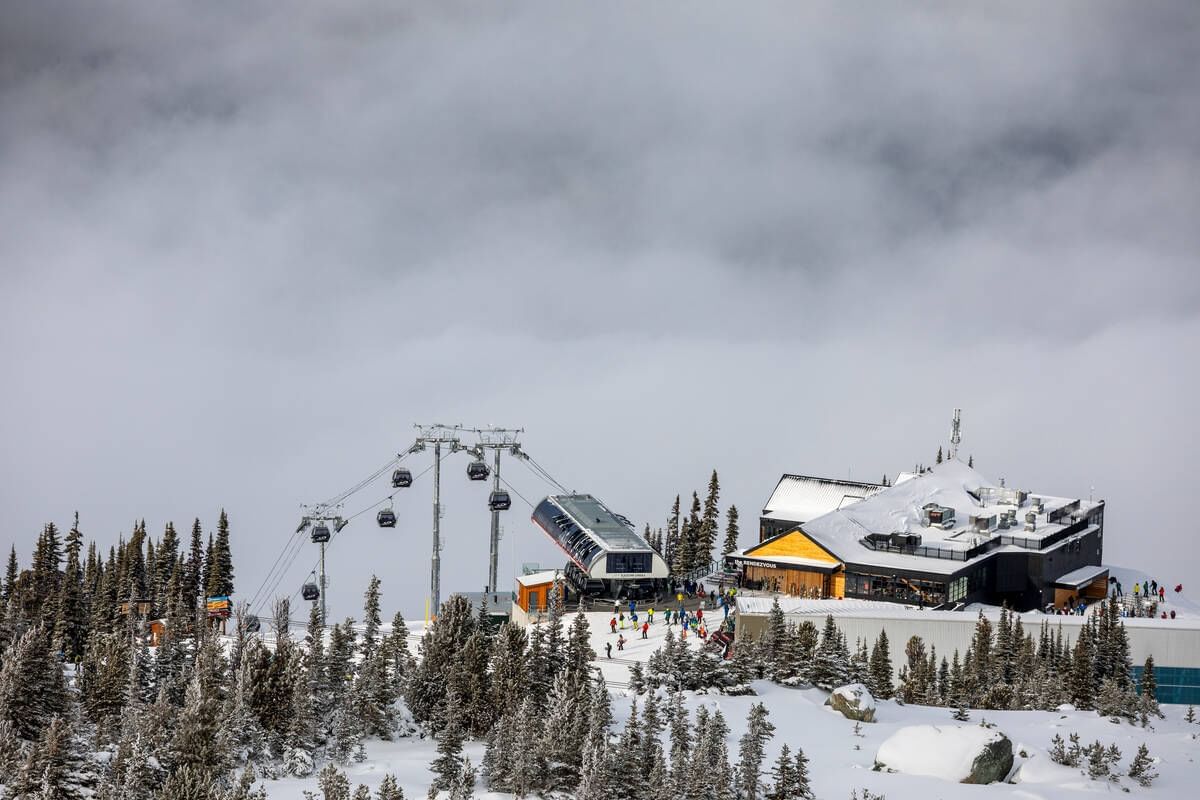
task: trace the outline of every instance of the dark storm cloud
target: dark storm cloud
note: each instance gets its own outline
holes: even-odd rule
[[[1185,512],[1164,511],[1151,532],[1136,523],[1138,510],[1188,492],[1197,426],[1191,414],[1200,302],[1199,12],[1185,4],[1060,3],[1050,7],[969,8],[942,2],[865,11],[838,4],[762,4],[736,11],[717,4],[533,4],[500,8],[458,3],[14,3],[0,11],[0,350],[9,389],[2,397],[4,538],[27,548],[40,523],[80,508],[90,533],[110,538],[144,515],[152,528],[230,507],[246,582],[255,584],[293,526],[298,503],[332,495],[408,444],[413,420],[527,425],[529,448],[576,488],[593,490],[637,519],[658,524],[672,495],[701,484],[714,464],[748,521],[782,469],[876,477],[931,458],[952,406],[966,407],[968,441],[985,471],[1049,491],[1110,497],[1110,555],[1165,570],[1189,523]],[[369,570],[380,569],[411,612],[425,584],[427,486],[400,504],[402,539],[360,527],[360,548],[338,547],[336,596],[349,612]],[[448,589],[481,584],[479,494],[448,482]],[[516,511],[507,519],[505,566],[554,557]],[[523,493],[545,491],[515,466]]]

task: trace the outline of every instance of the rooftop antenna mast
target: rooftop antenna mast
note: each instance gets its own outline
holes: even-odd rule
[[[950,461],[957,457],[958,446],[961,441],[960,426],[961,428],[961,409],[955,407],[952,422],[952,432],[948,457]]]

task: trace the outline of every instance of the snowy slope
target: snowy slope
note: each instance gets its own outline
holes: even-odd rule
[[[1046,753],[1053,736],[1078,732],[1084,745],[1098,739],[1106,745],[1115,743],[1123,753],[1122,769],[1126,767],[1140,743],[1145,742],[1160,763],[1155,766],[1161,777],[1148,790],[1122,778],[1120,787],[1128,787],[1133,796],[1190,797],[1200,779],[1200,768],[1195,759],[1200,750],[1200,726],[1183,723],[1184,707],[1164,706],[1165,720],[1154,720],[1150,729],[1112,723],[1092,712],[1064,712],[972,711],[967,725],[977,725],[984,718],[1012,740],[1018,784],[962,785],[935,777],[873,771],[876,753],[883,742],[906,725],[952,726],[951,710],[877,700],[877,723],[861,725],[857,736],[854,723],[824,705],[828,693],[815,689],[789,689],[766,682],[755,682],[756,696],[735,697],[687,693],[687,706],[693,711],[702,704],[722,711],[731,729],[728,744],[732,759],[736,759],[738,740],[744,732],[747,713],[754,702],[766,703],[777,730],[766,751],[769,766],[783,744],[802,749],[809,758],[812,783],[817,796],[826,800],[845,800],[853,789],[867,788],[892,800],[978,798],[1074,798],[1122,791],[1115,783],[1087,779],[1080,771],[1052,763]],[[408,798],[424,797],[436,743],[429,740],[409,739],[392,742],[367,742],[368,761],[345,769],[352,784],[363,783],[374,789],[386,772],[396,774]],[[658,614],[647,641],[627,629],[625,652],[617,653],[614,636],[608,632],[609,614],[588,614],[599,668],[610,683],[618,732],[628,716],[631,700],[625,687],[631,662],[645,661],[661,644],[666,628]],[[283,779],[266,783],[270,798],[301,800],[303,790],[316,791],[316,776],[305,779]],[[483,743],[467,745],[466,752],[477,767],[483,757]],[[510,795],[485,792],[481,780],[476,798],[506,798]],[[615,642],[612,660],[604,658],[604,642]]]

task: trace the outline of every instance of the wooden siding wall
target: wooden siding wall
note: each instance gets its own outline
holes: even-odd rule
[[[836,564],[840,562],[824,550],[801,531],[797,530],[787,534],[772,542],[751,549],[747,554],[759,557],[782,556],[802,557],[827,563]]]
[[[545,611],[548,606],[549,589],[553,585],[552,581],[546,583],[528,586],[518,584],[518,593],[516,599],[516,604],[526,612],[537,611]],[[533,593],[537,593],[537,603],[531,608],[530,600]]]
[[[801,568],[779,567],[746,564],[745,576],[752,581],[764,580],[768,590],[772,590],[778,580],[778,591],[789,595],[811,597],[844,597],[844,589],[845,575],[841,572],[831,575]]]

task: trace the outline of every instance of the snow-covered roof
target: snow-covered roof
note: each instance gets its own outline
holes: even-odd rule
[[[810,599],[780,595],[778,599],[783,613],[794,621],[805,618],[822,618],[829,615],[839,618],[887,619],[904,620],[918,619],[973,624],[981,613],[992,621],[998,620],[1002,611],[999,606],[975,603],[961,610],[937,610],[891,602],[851,599]],[[1145,627],[1195,630],[1200,629],[1200,606],[1179,595],[1173,595],[1166,607],[1180,612],[1177,619],[1137,617],[1124,617],[1121,622],[1127,627]],[[1020,617],[1026,627],[1039,625],[1043,621],[1070,628],[1088,624],[1091,616],[1045,614],[1038,610],[1018,613],[1008,612],[1015,617]],[[749,596],[738,594],[735,600],[738,614],[747,618],[767,616],[776,597],[772,596]]]
[[[1039,514],[1033,506],[1032,494],[1019,506],[1015,505],[1014,492],[998,486],[959,460],[949,460],[920,475],[890,487],[882,487],[870,497],[802,524],[803,532],[838,558],[852,563],[947,574],[959,571],[967,564],[991,556],[997,549],[964,560],[967,551],[1000,535],[1039,542],[1062,531],[1076,519],[1097,507],[1101,503],[1036,494],[1043,504]],[[959,559],[870,548],[861,541],[872,534],[884,536],[895,534],[919,534],[921,547],[961,553]],[[954,510],[954,519],[948,529],[924,525],[923,508],[930,503]],[[997,526],[1001,514],[1016,509],[1016,527],[1004,529]],[[992,519],[987,531],[977,529],[971,518]],[[1035,531],[1024,531],[1025,516],[1035,513]],[[1008,544],[999,547],[1020,550],[1016,545]]]
[[[870,497],[886,488],[881,485],[854,481],[785,474],[781,478],[763,510],[762,517],[802,523]]]
[[[526,587],[547,584],[553,582],[558,574],[558,570],[545,570],[519,576],[516,579],[519,584]]]
[[[784,595],[772,596],[755,596],[738,594],[735,601],[738,613],[752,616],[768,614],[777,599],[783,613],[826,614],[841,614],[852,611],[894,611],[897,607],[897,603],[857,599],[810,599]]]
[[[1090,583],[1098,577],[1107,577],[1108,567],[1092,565],[1079,568],[1063,575],[1054,581],[1055,584],[1063,586],[1078,588]]]

